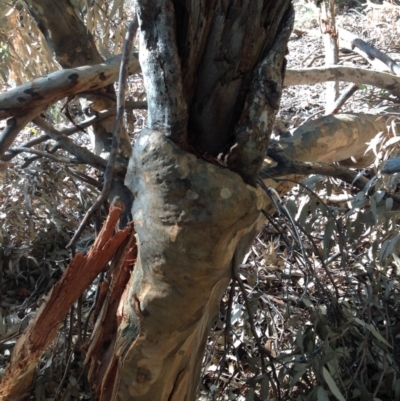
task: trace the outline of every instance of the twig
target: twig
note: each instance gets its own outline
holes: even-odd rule
[[[25,147],[19,147],[15,149],[20,152],[26,152],[34,154],[41,157],[45,157],[60,163],[74,163],[74,160],[66,157],[60,156],[56,156],[51,153],[35,149],[33,149]]]
[[[102,187],[102,186],[99,181],[98,181],[91,177],[85,174],[76,172],[66,167],[66,170],[69,174],[78,179],[85,182],[90,185],[100,190]]]
[[[266,370],[264,358],[265,355],[269,357],[268,353],[261,343],[261,341],[257,333],[251,309],[251,307],[246,291],[244,284],[240,277],[239,270],[238,272],[239,262],[237,253],[237,249],[236,249],[233,257],[232,266],[233,277],[237,282],[241,290],[242,294],[245,304],[248,315],[248,318],[251,330],[256,342],[258,349],[260,353],[261,366],[264,373]],[[280,387],[278,378],[274,367],[272,370],[273,374],[277,387],[276,392],[276,396],[279,400],[281,399],[280,392]]]
[[[267,155],[278,162],[278,166],[261,170],[260,175],[267,177],[275,177],[293,174],[305,175],[316,174],[338,178],[356,187],[361,190],[368,184],[369,180],[364,177],[358,177],[357,179],[358,172],[350,170],[350,169],[343,166],[320,162],[301,162],[290,160],[280,153],[279,153],[272,149],[268,149]]]
[[[0,133],[0,160],[5,153],[11,145],[21,130],[31,121],[43,111],[43,107],[39,106],[22,115],[16,116],[10,118],[6,121],[6,125]]]
[[[92,116],[86,120],[82,122],[71,127],[66,127],[59,130],[59,134],[66,136],[70,136],[92,125],[97,122],[101,121],[112,116],[116,114],[116,108],[111,108],[100,112],[96,112],[96,115]],[[31,147],[39,144],[51,139],[51,135],[45,134],[33,139],[28,141],[21,145],[21,147]],[[147,109],[147,102],[143,101],[138,102],[126,102],[125,110],[142,109]],[[5,161],[9,161],[13,158],[20,153],[17,148],[9,148],[7,152],[0,159],[0,160]]]
[[[125,106],[125,95],[128,72],[128,66],[132,44],[138,25],[137,17],[135,16],[134,20],[130,23],[125,40],[120,69],[119,81],[117,99],[117,113],[112,142],[111,149],[104,177],[104,183],[102,191],[94,203],[89,209],[85,215],[82,221],[70,242],[66,247],[67,249],[73,247],[86,226],[92,217],[107,199],[110,192],[115,166],[116,159],[118,153],[123,121]]]
[[[267,168],[260,171],[260,176],[267,178],[273,178],[293,174],[304,175],[318,174],[339,179],[363,191],[370,182],[371,181],[356,171],[353,171],[348,168],[343,166],[320,162],[301,162],[290,160],[281,154],[272,149],[268,149],[267,155],[277,162],[277,166],[271,168]],[[386,193],[384,199],[392,198],[395,204],[397,209],[400,207],[400,196],[392,193]],[[368,194],[369,187],[366,192]]]
[[[348,99],[360,88],[360,84],[350,84],[346,89],[336,100],[332,106],[332,108],[326,110],[326,114],[336,114]]]
[[[66,137],[63,135],[51,125],[41,117],[36,117],[33,121],[37,126],[47,132],[51,139],[57,142],[59,146],[74,156],[83,163],[88,164],[102,171],[104,171],[106,167],[106,160],[94,154],[87,149],[79,146],[74,143],[71,139]]]

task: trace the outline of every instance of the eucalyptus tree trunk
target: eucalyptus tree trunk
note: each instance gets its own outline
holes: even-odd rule
[[[97,322],[86,360],[89,368],[90,378],[99,400],[191,401],[195,399],[204,350],[209,331],[218,314],[220,300],[232,276],[233,260],[238,261],[263,223],[261,212],[267,202],[264,194],[256,184],[256,179],[263,162],[275,116],[279,108],[285,68],[285,56],[294,18],[294,11],[290,0],[136,0],[136,8],[139,22],[140,60],[148,101],[148,125],[137,139],[130,158],[125,185],[133,195],[132,215],[137,235],[138,256],[132,274],[120,301],[116,318]],[[82,23],[68,0],[27,0],[28,6],[60,63],[64,67],[96,63],[98,58],[90,33],[82,29]],[[58,24],[55,15],[61,11],[63,23]],[[75,39],[78,46],[69,46]],[[109,311],[99,316],[110,316]]]
[[[293,22],[293,10],[290,1],[252,0],[245,1],[199,0],[174,1],[166,0],[141,0],[136,3],[140,30],[140,60],[148,101],[148,127],[137,138],[129,164],[125,183],[134,195],[132,214],[137,233],[138,259],[119,306],[117,335],[111,342],[103,336],[89,360],[92,381],[101,400],[191,401],[195,399],[204,350],[209,331],[218,314],[220,300],[231,278],[233,257],[249,245],[249,235],[262,225],[261,211],[267,199],[255,183],[263,161],[275,115],[279,107],[285,65],[284,58]]]

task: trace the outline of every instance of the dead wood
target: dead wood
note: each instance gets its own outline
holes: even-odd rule
[[[287,86],[302,85],[308,85],[326,82],[327,81],[334,81],[353,82],[351,83],[370,85],[384,89],[395,96],[400,96],[400,77],[387,73],[352,67],[333,66],[331,67],[308,68],[302,69],[288,69],[286,72],[284,84]]]
[[[51,290],[37,313],[23,334],[18,340],[14,348],[11,359],[0,384],[0,400],[5,401],[14,401],[21,400],[28,394],[35,375],[35,369],[42,353],[50,344],[54,338],[62,321],[72,306],[87,287],[106,266],[123,243],[130,235],[132,231],[132,226],[128,226],[123,230],[114,233],[115,228],[122,211],[119,207],[111,207],[109,215],[98,237],[87,255],[78,253],[72,260],[59,281]]]
[[[359,54],[367,60],[377,69],[381,70],[382,65],[390,70],[391,73],[400,76],[400,65],[394,60],[392,58],[368,43],[354,34],[340,27],[338,30],[340,41],[340,46],[355,52]],[[378,60],[378,63],[374,62]]]
[[[336,24],[336,8],[334,0],[323,0],[320,4],[320,28],[322,33],[325,51],[325,66],[337,65],[339,60],[338,42]],[[339,94],[339,83],[336,81],[326,83],[326,100],[325,109],[327,115],[329,110],[332,108]]]

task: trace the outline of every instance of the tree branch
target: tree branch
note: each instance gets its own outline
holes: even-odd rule
[[[136,15],[134,20],[130,23],[124,45],[118,85],[117,104],[117,115],[114,130],[111,149],[104,176],[104,182],[102,191],[92,206],[88,210],[73,237],[66,248],[74,247],[77,240],[92,217],[107,199],[111,189],[115,167],[115,163],[117,158],[122,130],[123,121],[125,106],[125,95],[127,82],[129,61],[133,39],[137,30],[138,26]]]
[[[365,190],[366,187],[370,180],[362,176],[356,171],[351,170],[343,166],[319,162],[301,162],[290,160],[278,153],[272,150],[268,150],[268,156],[277,161],[278,165],[275,167],[264,169],[260,171],[260,175],[265,178],[281,177],[291,175],[306,175],[317,174],[340,179],[361,190]],[[387,193],[384,198],[392,198],[397,205],[397,209],[400,205],[400,196],[392,193]]]
[[[95,123],[101,121],[110,117],[116,114],[116,109],[112,108],[100,112],[96,112],[96,114],[88,119],[82,122],[71,127],[66,127],[59,130],[59,134],[66,136],[70,136],[89,127]],[[24,143],[19,148],[23,147],[28,148],[40,144],[52,138],[49,135],[45,134]],[[147,102],[134,102],[126,102],[125,110],[139,109],[147,109]],[[7,153],[3,155],[0,159],[2,161],[9,161],[21,152],[16,148],[9,148]]]
[[[369,181],[366,177],[357,177],[359,173],[343,166],[320,162],[300,162],[287,159],[286,157],[271,149],[269,149],[267,153],[269,157],[277,161],[278,165],[274,167],[261,170],[260,175],[270,178],[283,176],[292,174],[301,175],[305,175],[318,174],[338,178],[363,190]]]
[[[92,153],[87,149],[79,146],[74,143],[71,139],[64,136],[41,117],[36,117],[33,121],[37,126],[43,130],[48,134],[50,138],[57,142],[59,146],[74,156],[80,161],[87,164],[92,166],[102,171],[104,171],[106,167],[106,160]],[[119,172],[122,173],[122,170]]]
[[[51,153],[35,149],[33,149],[25,147],[20,147],[16,148],[19,152],[26,152],[34,154],[41,157],[45,157],[57,162],[64,163],[74,163],[74,160],[66,157],[61,156],[57,156]]]
[[[148,128],[160,130],[168,137],[183,148],[187,148],[187,129],[188,117],[187,106],[183,91],[181,64],[177,49],[175,25],[170,22],[175,20],[174,7],[171,0],[142,0],[137,2],[137,10],[140,29],[140,59],[148,101]]]
[[[15,88],[7,92],[0,94],[0,119],[8,118],[21,113],[26,110],[30,110],[39,106],[46,107],[65,97],[75,95],[81,92],[85,92],[99,89],[107,86],[118,80],[119,68],[122,56],[118,55],[100,64],[75,68],[61,70],[36,79],[33,81]],[[134,74],[140,72],[140,67],[137,57],[137,53],[133,52],[128,67],[129,74]]]
[[[388,67],[392,74],[400,76],[400,66],[397,62],[387,55],[381,51],[377,49],[352,33],[342,28],[339,28],[338,33],[339,33],[340,43],[341,47],[343,47],[355,52],[363,57],[370,62],[374,61],[375,59],[380,61],[387,67]]]
[[[294,10],[291,5],[286,12],[283,25],[275,40],[272,48],[256,70],[241,118],[235,129],[234,138],[234,144],[231,148],[226,158],[227,166],[242,175],[246,181],[253,182],[261,167],[269,141],[269,136],[279,107],[282,90],[283,71],[285,64],[285,57],[287,50],[287,42],[293,28],[294,18]]]
[[[284,83],[285,86],[303,85],[308,85],[326,82],[327,81],[341,81],[374,86],[386,90],[395,96],[400,96],[400,77],[387,73],[374,71],[360,68],[337,66],[333,66],[331,67],[309,68],[294,70],[290,69],[286,71]]]
[[[10,118],[6,121],[6,125],[0,134],[0,160],[3,160],[3,157],[8,148],[9,148],[19,133],[24,127],[43,111],[43,107],[39,106],[32,109],[26,113],[20,114]]]

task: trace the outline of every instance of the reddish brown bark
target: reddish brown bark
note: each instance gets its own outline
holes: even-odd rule
[[[125,246],[121,246],[110,268],[109,275],[109,284],[104,286],[104,290],[107,294],[100,305],[95,306],[99,313],[95,320],[96,324],[86,356],[86,363],[88,366],[88,376],[99,399],[106,400],[110,400],[114,381],[117,370],[117,364],[119,356],[115,352],[115,342],[117,330],[121,319],[118,312],[120,301],[124,298],[126,286],[131,275],[133,267],[136,261],[137,252],[135,233],[132,229],[130,236],[127,240]]]
[[[118,219],[123,211],[118,207],[112,207],[108,217],[97,239],[87,255],[76,254],[59,281],[51,290],[34,318],[30,323],[26,330],[16,343],[11,360],[7,368],[0,386],[0,400],[5,401],[14,401],[22,399],[28,394],[35,375],[35,368],[42,353],[50,344],[54,338],[62,321],[74,303],[87,287],[106,266],[126,239],[130,236],[133,229],[131,225],[120,231],[114,232]]]

